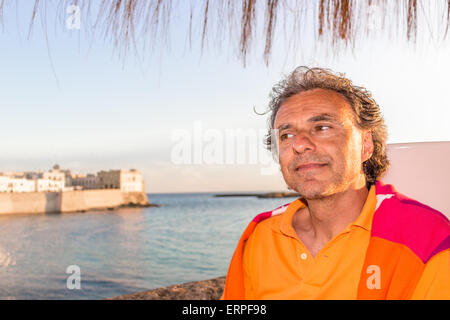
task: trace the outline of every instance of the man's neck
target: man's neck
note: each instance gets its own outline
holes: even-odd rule
[[[358,183],[352,185],[344,191],[336,193],[328,197],[317,199],[305,199],[307,202],[307,206],[296,213],[293,218],[292,224],[296,232],[302,240],[312,243],[314,242],[316,247],[320,247],[329,241],[346,227],[350,223],[356,220],[360,214],[368,195],[368,190],[365,184]]]

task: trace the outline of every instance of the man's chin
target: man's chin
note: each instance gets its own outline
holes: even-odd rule
[[[299,192],[299,193],[303,199],[304,198],[307,200],[314,200],[326,198],[328,195],[328,194],[321,192],[314,192],[306,191],[304,192]]]
[[[298,192],[303,198],[312,200],[315,199],[321,199],[326,197],[330,195],[330,189],[328,185],[319,183],[317,182],[312,183],[310,182],[306,182],[299,185],[295,186],[294,190]]]

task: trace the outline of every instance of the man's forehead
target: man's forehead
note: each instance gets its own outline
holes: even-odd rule
[[[313,89],[292,96],[285,100],[278,111],[275,119],[275,123],[282,121],[284,122],[289,119],[294,121],[293,117],[299,117],[308,119],[313,118],[316,120],[322,118],[321,120],[326,120],[325,118],[332,120],[342,121],[346,119],[353,120],[354,116],[350,105],[344,96],[332,90],[318,89]]]

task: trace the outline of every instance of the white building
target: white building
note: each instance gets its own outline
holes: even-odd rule
[[[35,192],[36,186],[35,182],[34,180],[30,180],[23,178],[17,178],[5,176],[0,176],[0,192],[13,192],[17,193],[26,192]]]
[[[142,176],[141,173],[134,169],[130,169],[132,170],[121,170],[121,188],[122,192],[140,192],[144,191],[144,181]]]
[[[73,174],[68,170],[60,170],[60,166],[56,165],[49,171],[45,172],[8,172],[0,173],[0,192],[58,192],[78,190],[97,189],[119,189],[123,192],[143,192],[145,189],[143,177],[140,172],[134,169],[128,170],[118,170],[100,171],[97,175],[91,174]]]
[[[65,188],[65,172],[61,171],[59,165],[55,164],[51,170],[45,172],[39,173],[39,176],[33,176],[34,179],[36,192],[62,192]]]
[[[119,170],[101,171],[97,173],[97,189],[119,189],[123,192],[140,192],[144,191],[144,181],[142,176],[140,172],[134,169],[129,170]]]
[[[64,185],[65,183],[65,172],[61,171],[59,165],[54,165],[52,169],[46,172],[43,172],[42,175],[42,179],[45,179],[53,181],[58,181],[63,182]]]
[[[13,178],[25,178],[25,174],[24,172],[8,171],[6,172],[2,172],[1,175],[6,177]]]
[[[38,179],[33,181],[35,183],[36,187],[36,192],[61,192],[64,190],[65,186],[65,182],[64,180],[60,181],[48,179]]]
[[[35,182],[33,180],[29,180],[24,178],[20,179],[13,179],[12,183],[13,185],[12,193],[13,192],[35,192],[36,188]]]
[[[0,178],[0,192],[8,192],[9,177],[1,175]]]
[[[65,173],[60,170],[58,165],[55,165],[52,170],[45,172],[4,172],[0,177],[0,192],[62,192],[65,188]]]

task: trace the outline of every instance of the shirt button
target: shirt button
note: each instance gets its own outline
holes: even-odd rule
[[[306,253],[302,253],[300,256],[302,260],[306,260],[307,258],[307,254]]]

